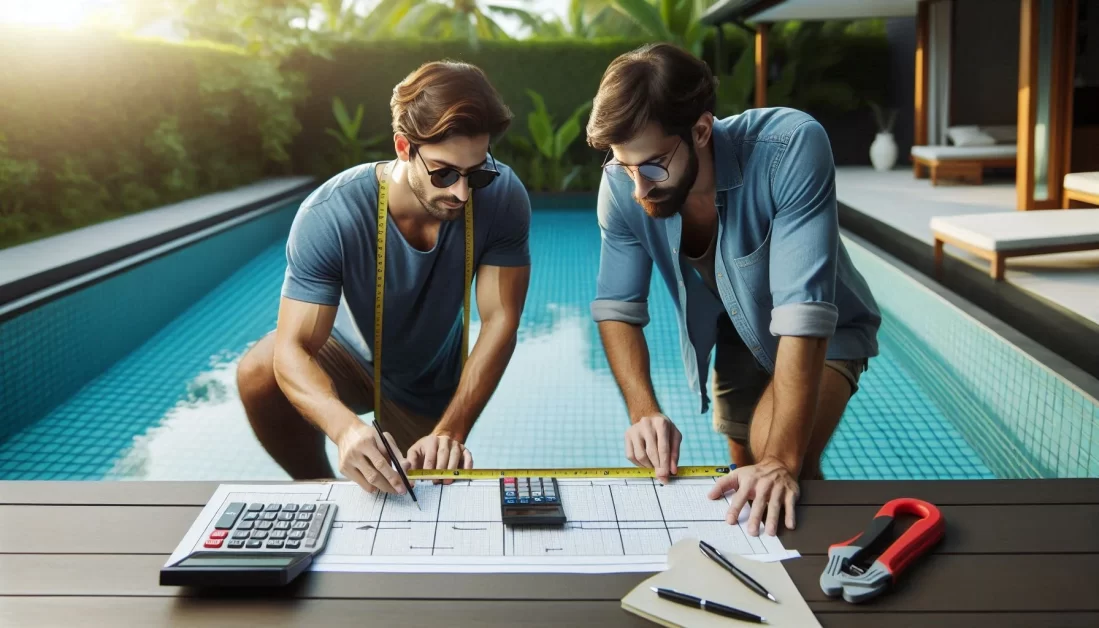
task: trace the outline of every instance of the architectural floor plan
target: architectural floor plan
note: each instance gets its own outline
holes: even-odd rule
[[[762,560],[779,560],[799,555],[786,549],[776,536],[751,537],[738,525],[729,525],[723,520],[730,505],[726,499],[710,500],[706,495],[715,480],[708,478],[683,478],[664,485],[650,479],[558,480],[560,496],[568,521],[564,526],[548,527],[504,526],[501,520],[501,492],[497,480],[461,480],[447,486],[421,482],[415,486],[420,508],[406,495],[369,494],[351,482],[220,486],[177,550],[181,556],[197,548],[201,531],[226,503],[329,502],[337,504],[335,522],[326,546],[315,560],[312,569],[330,571],[443,572],[564,572],[597,573],[662,570],[671,544],[685,537],[702,538],[722,551]],[[741,513],[741,521],[747,520],[748,508]]]

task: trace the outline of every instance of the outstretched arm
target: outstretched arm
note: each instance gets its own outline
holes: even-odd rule
[[[515,349],[518,330],[529,284],[530,266],[512,267],[482,266],[477,273],[477,305],[482,323],[480,333],[463,370],[457,392],[433,432],[437,436],[444,435],[463,443],[495,390]]]

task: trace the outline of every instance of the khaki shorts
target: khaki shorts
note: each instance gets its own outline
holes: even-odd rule
[[[316,355],[317,362],[333,381],[340,400],[356,414],[361,415],[372,412],[374,403],[374,383],[372,377],[361,365],[334,337],[330,337]],[[383,397],[381,413],[377,420],[383,431],[390,432],[403,455],[416,441],[430,433],[438,423],[438,418],[423,416],[410,411]]]
[[[771,378],[770,374],[759,364],[755,357],[743,342],[727,315],[719,317],[712,383],[713,413],[713,428],[733,440],[743,443],[747,442],[752,418],[757,404]],[[851,395],[857,393],[859,378],[868,367],[868,360],[864,358],[856,360],[826,360],[825,366],[835,370],[845,377],[851,386]]]

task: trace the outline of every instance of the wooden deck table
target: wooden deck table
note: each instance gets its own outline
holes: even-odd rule
[[[158,586],[159,570],[218,484],[207,482],[0,482],[0,626],[280,626],[284,625],[353,626],[642,626],[653,625],[620,609],[619,601],[645,574],[583,575],[443,575],[308,573],[284,590],[209,592]],[[823,626],[884,627],[921,626],[948,627],[1099,626],[1099,479],[1060,480],[930,481],[821,481],[804,483],[796,530],[781,533],[785,547],[799,550],[804,557],[783,564]],[[908,496],[927,500],[939,506],[948,524],[945,538],[934,551],[912,567],[896,588],[869,603],[853,605],[823,597],[818,582],[829,544],[844,540],[863,530],[879,507],[890,499]]]

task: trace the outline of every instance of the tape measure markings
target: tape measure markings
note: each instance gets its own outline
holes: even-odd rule
[[[504,477],[548,477],[585,479],[608,478],[656,478],[655,469],[636,467],[624,467],[620,468],[554,468],[532,469],[464,469],[458,470],[436,469],[420,469],[407,471],[407,476],[411,479],[433,480],[438,479],[496,479]],[[732,467],[728,466],[680,466],[671,478],[706,477],[716,477],[728,474]]]
[[[374,415],[384,427],[381,417],[382,379],[382,326],[384,306],[384,288],[385,280],[389,177],[393,162],[385,166],[379,186],[377,221],[376,272],[375,315],[373,356],[374,372]],[[473,190],[469,189],[469,197],[465,205],[464,268],[463,325],[461,347],[461,364],[464,368],[468,353],[471,306],[471,287],[473,275],[473,256],[474,234],[473,211]]]

